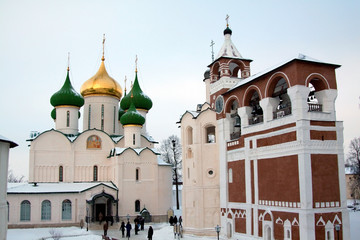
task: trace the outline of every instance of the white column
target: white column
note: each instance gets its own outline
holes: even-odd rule
[[[244,107],[238,108],[238,115],[240,116],[241,120],[241,126],[242,128],[248,126],[249,124],[249,118],[251,115],[252,108],[248,106],[246,106]]]
[[[310,92],[309,88],[305,86],[295,85],[295,86],[288,88],[287,91],[291,101],[292,113],[295,117],[295,119],[307,119],[308,115],[308,106],[307,99]]]
[[[264,123],[265,122],[267,122],[273,120],[273,113],[275,110],[277,106],[279,101],[275,98],[269,98],[271,97],[263,99],[260,101],[260,105],[263,110]]]

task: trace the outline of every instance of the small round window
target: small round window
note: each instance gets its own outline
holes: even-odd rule
[[[209,175],[213,175],[214,174],[213,170],[209,170],[208,173]]]

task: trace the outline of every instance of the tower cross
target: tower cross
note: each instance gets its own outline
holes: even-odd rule
[[[136,54],[135,64],[136,68],[135,70],[137,73],[137,64],[138,58]]]
[[[228,21],[229,19],[229,15],[227,13],[225,20],[226,18],[227,26],[228,28],[229,25]]]
[[[213,47],[215,43],[212,39],[211,42],[210,46],[212,49],[212,61],[214,61],[214,52]]]
[[[67,71],[69,71],[70,57],[70,52],[68,52],[68,64]]]
[[[125,96],[126,94],[126,85],[127,79],[125,74],[124,84],[125,86],[124,90],[125,92]]]
[[[102,60],[103,62],[105,60],[104,55],[104,50],[105,38],[105,34],[103,34],[103,43],[102,41],[103,47]]]

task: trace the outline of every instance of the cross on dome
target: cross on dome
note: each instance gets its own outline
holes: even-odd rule
[[[105,34],[103,34],[103,43],[102,41],[103,47],[102,60],[103,62],[105,60],[104,55],[104,50],[105,38]]]

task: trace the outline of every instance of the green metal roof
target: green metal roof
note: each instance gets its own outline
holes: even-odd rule
[[[120,105],[122,109],[126,110],[130,108],[131,102],[133,102],[135,107],[135,108],[140,109],[150,110],[152,107],[152,102],[150,98],[143,92],[140,86],[138,81],[137,72],[136,73],[135,80],[132,88],[130,92],[133,94],[128,94],[122,98]],[[131,96],[133,97],[131,100]]]
[[[55,106],[67,105],[81,107],[84,105],[84,99],[80,94],[75,91],[71,84],[69,77],[69,71],[68,69],[66,79],[61,89],[52,95],[50,102],[52,106],[57,107]]]

